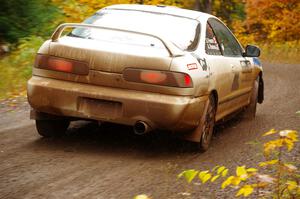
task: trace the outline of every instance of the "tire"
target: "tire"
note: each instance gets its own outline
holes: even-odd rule
[[[257,78],[254,83],[253,88],[251,94],[250,103],[246,108],[243,115],[245,117],[243,118],[249,119],[253,119],[255,118],[257,105],[258,99],[259,82],[259,79]]]
[[[50,137],[58,137],[64,135],[70,123],[70,121],[66,120],[36,120],[36,128],[38,133],[43,137],[49,138]]]
[[[215,124],[216,106],[216,101],[213,95],[210,95],[209,97],[209,101],[206,113],[205,112],[205,117],[202,129],[202,133],[201,136],[200,141],[198,144],[198,149],[202,152],[203,152],[207,151],[209,147],[211,142]]]

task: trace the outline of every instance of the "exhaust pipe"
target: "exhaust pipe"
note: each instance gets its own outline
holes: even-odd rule
[[[134,133],[138,135],[142,135],[147,133],[151,131],[151,127],[146,123],[142,121],[137,121],[133,127],[134,131]]]

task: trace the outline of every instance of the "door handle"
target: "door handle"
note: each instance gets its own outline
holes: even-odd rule
[[[231,70],[234,71],[235,71],[236,66],[232,64],[229,66],[231,66]]]

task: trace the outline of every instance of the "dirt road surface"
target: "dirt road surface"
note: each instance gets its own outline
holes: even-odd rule
[[[198,153],[190,149],[187,144],[162,132],[140,137],[133,134],[132,129],[128,127],[113,125],[106,125],[99,127],[92,123],[82,122],[74,123],[68,131],[68,135],[58,139],[43,139],[36,133],[34,122],[29,120],[29,107],[24,98],[0,102],[0,198],[78,198],[113,199],[126,199],[142,193],[150,195],[154,199],[181,198],[209,198],[213,195],[217,198],[232,198],[231,192],[224,191],[213,192],[218,188],[213,185],[206,187],[195,184],[188,185],[175,177],[183,170],[192,168],[201,169],[211,168],[217,164],[233,168],[239,165],[253,166],[263,159],[260,150],[261,144],[254,144],[262,141],[261,134],[272,128],[279,129],[300,129],[300,117],[294,113],[300,109],[300,65],[274,64],[264,64],[265,92],[265,102],[258,106],[257,116],[254,122],[239,118],[234,119],[218,127],[213,139],[212,147],[205,153]],[[300,148],[298,144],[290,160],[300,166]]]

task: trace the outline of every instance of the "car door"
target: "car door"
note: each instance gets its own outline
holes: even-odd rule
[[[219,101],[216,117],[216,121],[223,117],[224,113],[226,114],[226,110],[228,110],[228,104],[225,100],[231,95],[232,89],[232,82],[234,78],[230,64],[227,63],[227,59],[223,56],[221,48],[217,40],[217,38],[212,28],[209,23],[206,24],[205,43],[205,54],[206,54],[205,58],[208,68],[210,76],[209,79],[209,85],[211,89],[216,89],[218,93],[218,103]]]
[[[251,90],[251,86],[250,88],[247,74],[251,74],[252,70],[250,62],[242,56],[243,49],[239,43],[231,32],[223,23],[218,20],[214,18],[209,18],[208,22],[215,34],[221,51],[223,56],[223,64],[226,68],[230,68],[230,74],[225,78],[227,79],[226,84],[229,84],[230,90],[227,95],[219,100],[220,105],[224,104],[223,107],[223,115],[226,115],[238,109],[243,106],[245,106],[248,102]],[[222,82],[225,80],[217,80]]]

